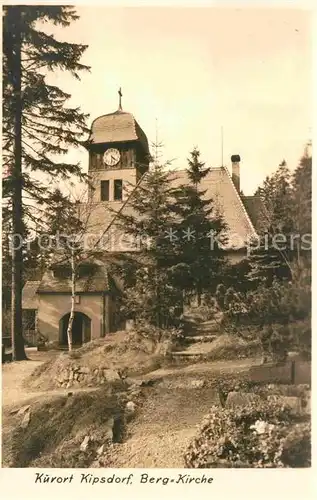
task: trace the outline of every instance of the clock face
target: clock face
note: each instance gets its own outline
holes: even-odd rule
[[[103,159],[104,159],[104,163],[109,166],[114,166],[119,162],[120,158],[120,151],[114,148],[110,148],[105,151]]]

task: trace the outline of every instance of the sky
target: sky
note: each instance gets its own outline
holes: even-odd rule
[[[91,67],[91,72],[83,74],[80,83],[63,73],[54,73],[48,79],[73,95],[69,104],[80,105],[83,111],[90,114],[89,124],[98,116],[115,111],[118,107],[118,88],[122,88],[122,109],[132,113],[152,143],[156,137],[164,143],[164,160],[173,160],[171,168],[179,169],[186,168],[189,152],[194,146],[198,147],[207,166],[216,167],[224,163],[230,170],[232,153],[241,156],[241,187],[245,195],[251,195],[267,176],[273,172],[284,157],[292,170],[296,167],[305,145],[312,135],[311,12],[299,8],[167,7],[128,7],[78,6],[76,10],[81,18],[68,28],[55,28],[50,30],[60,39],[89,45],[81,61]],[[70,151],[69,159],[82,162],[83,170],[88,170],[88,153],[84,150]],[[221,137],[223,129],[223,150]]]

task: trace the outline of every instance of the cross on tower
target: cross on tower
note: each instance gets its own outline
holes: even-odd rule
[[[121,86],[118,91],[119,97],[119,108],[117,109],[122,110],[122,104],[121,100],[122,96]]]

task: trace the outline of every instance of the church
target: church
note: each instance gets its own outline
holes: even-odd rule
[[[117,211],[129,211],[129,199],[131,192],[137,190],[149,170],[151,158],[147,136],[131,113],[123,111],[121,103],[121,91],[119,91],[119,106],[116,111],[96,118],[92,123],[89,137],[84,143],[88,156],[88,171],[91,178],[91,184],[87,204],[89,204],[89,220],[88,233],[102,238],[104,252],[116,253],[133,250],[133,242],[126,241],[124,235],[120,233],[116,227],[116,217],[109,207]],[[72,332],[73,344],[78,346],[93,339],[97,339],[117,330],[119,326],[116,317],[116,295],[120,293],[119,286],[109,274],[106,266],[101,260],[89,258],[81,263],[79,269],[79,277],[76,284],[76,310]],[[237,262],[245,257],[247,243],[257,236],[256,223],[259,214],[257,200],[253,196],[245,197],[241,195],[240,184],[240,155],[232,155],[232,173],[224,166],[212,168],[202,182],[202,189],[206,191],[205,197],[213,199],[217,210],[223,217],[227,227],[227,237],[226,252],[232,262]],[[33,334],[56,346],[67,346],[67,328],[71,304],[71,285],[70,274],[67,264],[59,265],[53,263],[39,281],[28,281],[23,288],[23,312],[33,319]],[[186,170],[171,170],[170,175],[171,187],[188,183]]]

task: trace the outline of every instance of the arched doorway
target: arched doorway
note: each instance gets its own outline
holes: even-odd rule
[[[72,328],[72,342],[73,346],[81,346],[82,344],[91,340],[91,320],[88,316],[83,313],[79,312],[75,312]],[[60,345],[68,345],[67,332],[68,324],[70,316],[70,312],[61,318],[60,323]]]

